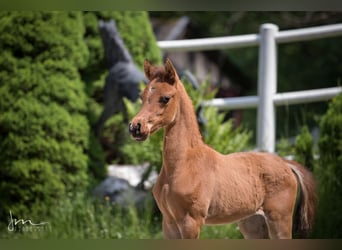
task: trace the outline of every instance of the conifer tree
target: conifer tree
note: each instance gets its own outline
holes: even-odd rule
[[[10,209],[15,216],[26,216],[38,213],[49,213],[58,200],[69,193],[86,189],[88,182],[87,169],[88,159],[86,152],[88,145],[89,126],[86,116],[86,96],[84,88],[78,69],[85,66],[89,55],[87,47],[83,40],[84,26],[81,12],[0,12],[0,153],[0,217],[7,216]]]

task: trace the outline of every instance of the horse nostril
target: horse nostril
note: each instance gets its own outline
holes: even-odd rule
[[[136,134],[140,134],[141,124],[139,123],[137,123],[137,125],[135,129],[136,129],[135,133],[136,131]]]
[[[139,135],[141,131],[140,132],[141,128],[141,124],[139,123],[137,123],[135,127],[131,122],[129,125],[129,132],[133,134]]]

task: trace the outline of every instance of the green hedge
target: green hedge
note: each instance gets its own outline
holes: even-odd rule
[[[83,40],[84,27],[81,12],[0,12],[0,46],[1,50],[0,63],[0,174],[0,210],[1,220],[5,222],[10,209],[15,216],[33,216],[37,214],[47,214],[52,212],[54,204],[62,197],[72,192],[85,190],[88,184],[87,168],[88,164],[88,157],[85,152],[88,148],[89,125],[86,116],[87,107],[86,103],[87,99],[78,69],[86,66],[89,53],[86,45]]]
[[[105,65],[102,43],[98,29],[98,20],[115,19],[121,35],[136,64],[141,68],[145,57],[156,63],[161,62],[161,53],[157,46],[149,21],[147,12],[118,12],[114,11],[104,12],[52,12],[24,11],[22,12],[0,12],[0,148],[0,212],[1,222],[5,222],[10,209],[15,216],[26,218],[35,214],[48,214],[52,208],[61,198],[85,191],[89,185],[89,181],[103,178],[106,173],[103,150],[90,128],[97,119],[102,109],[101,94],[107,69]],[[111,143],[116,144],[115,136]]]
[[[320,238],[342,238],[342,231],[338,230],[342,222],[342,217],[341,213],[342,205],[342,126],[342,94],[340,94],[330,102],[328,110],[321,120],[320,125],[320,133],[321,135],[318,143],[320,156],[315,172],[318,180],[319,196],[319,201],[317,221],[315,229],[315,235]]]
[[[341,212],[342,206],[342,167],[342,94],[338,94],[329,104],[327,111],[319,120],[320,136],[316,146],[307,126],[303,126],[301,131],[296,138],[294,145],[290,145],[286,140],[282,140],[278,145],[278,153],[283,156],[288,155],[295,155],[295,160],[312,170],[317,183],[318,201],[316,220],[311,238],[341,238],[342,234],[341,230],[335,230],[341,226],[342,220]]]

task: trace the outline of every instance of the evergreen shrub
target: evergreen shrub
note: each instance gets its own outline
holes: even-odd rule
[[[58,200],[72,192],[84,191],[88,184],[88,177],[87,173],[88,159],[86,153],[88,146],[89,125],[86,117],[86,94],[78,70],[86,65],[89,53],[83,39],[84,28],[81,12],[24,12],[0,12],[0,113],[0,213],[1,221],[6,221],[10,209],[14,217],[34,219],[36,214],[49,214]]]
[[[317,220],[315,231],[315,236],[321,238],[342,238],[342,230],[335,230],[340,227],[342,220],[342,214],[341,216],[342,202],[341,198],[342,196],[342,94],[340,94],[329,103],[329,108],[320,121],[320,138],[318,144],[320,157],[317,165],[315,169],[315,175],[317,175],[319,195],[319,202]]]

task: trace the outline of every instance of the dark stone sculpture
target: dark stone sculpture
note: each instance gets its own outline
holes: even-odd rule
[[[117,29],[115,21],[111,20],[107,22],[100,20],[99,23],[99,29],[104,48],[106,64],[109,71],[105,81],[104,92],[104,109],[100,117],[95,126],[95,131],[98,137],[99,136],[107,119],[116,113],[123,112],[124,120],[128,122],[127,112],[123,100],[123,96],[134,102],[136,101],[139,95],[139,84],[142,82],[147,83],[147,79],[145,77],[143,72],[136,67],[129,52],[126,48]]]

